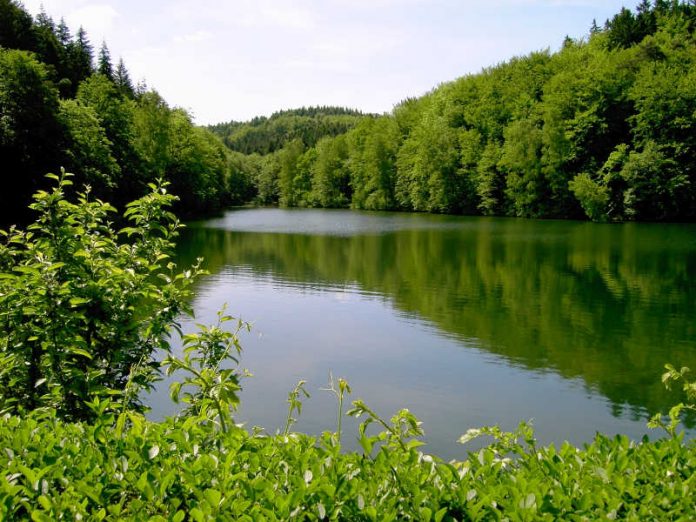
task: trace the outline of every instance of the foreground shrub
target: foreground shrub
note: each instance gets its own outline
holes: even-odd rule
[[[168,334],[187,305],[191,283],[198,270],[177,273],[169,258],[179,224],[168,208],[176,198],[166,192],[165,185],[151,185],[151,193],[129,204],[123,218],[129,226],[118,230],[112,225],[116,209],[101,201],[89,199],[89,191],[78,194],[76,204],[65,198],[71,183],[68,173],[61,176],[49,175],[57,184],[51,191],[38,191],[30,208],[37,213],[37,220],[24,231],[13,228],[8,231],[0,231],[0,411],[18,412],[44,407],[54,408],[65,419],[90,419],[98,415],[99,404],[104,401],[131,409],[142,409],[137,392],[148,387],[159,377],[159,364],[153,357],[158,350],[169,351]]]
[[[640,520],[687,520],[696,517],[693,499],[696,485],[696,448],[693,441],[684,443],[680,437],[635,443],[622,436],[610,438],[600,435],[582,450],[571,446],[537,448],[510,436],[473,454],[465,461],[447,463],[390,440],[391,432],[381,433],[386,444],[372,453],[341,453],[331,433],[317,439],[299,434],[267,436],[235,427],[225,432],[194,417],[154,424],[133,413],[128,418],[129,427],[122,431],[105,424],[67,423],[49,414],[34,413],[24,418],[6,415],[0,419],[0,518],[4,520],[30,519],[35,520],[275,520],[586,520],[609,519]]]
[[[288,420],[283,433],[272,436],[234,424],[229,412],[238,402],[234,385],[217,379],[222,388],[209,387],[190,351],[175,366],[188,372],[183,384],[173,384],[173,394],[179,397],[185,384],[190,406],[179,416],[157,424],[134,412],[104,413],[93,423],[68,423],[40,409],[22,418],[6,414],[0,421],[0,465],[6,472],[0,479],[0,519],[47,520],[159,520],[163,521],[256,520],[458,521],[469,520],[692,520],[696,515],[693,499],[696,486],[696,441],[687,441],[675,429],[678,409],[693,408],[694,384],[685,378],[687,370],[668,367],[665,383],[682,382],[689,402],[672,409],[668,421],[657,415],[651,422],[664,428],[670,436],[660,440],[635,442],[622,435],[611,438],[598,434],[593,442],[579,449],[571,445],[537,447],[531,427],[523,423],[511,434],[492,427],[469,430],[459,441],[464,443],[481,436],[493,437],[492,443],[461,461],[445,462],[420,451],[421,424],[405,409],[387,421],[358,399],[347,414],[363,419],[357,433],[363,452],[341,452],[341,421],[344,398],[351,389],[342,378],[328,388],[338,399],[337,431],[316,437],[291,432],[292,414],[301,412],[301,398],[307,396],[301,381],[289,395]],[[238,346],[235,333],[226,333],[216,326],[188,336],[188,347],[199,346],[202,359],[219,363]]]

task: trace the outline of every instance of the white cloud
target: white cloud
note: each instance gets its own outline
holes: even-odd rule
[[[310,29],[315,27],[316,22],[313,14],[309,11],[287,6],[269,5],[261,8],[261,10],[259,18],[269,25],[295,29]]]
[[[545,6],[560,7],[590,7],[595,6],[600,7],[607,4],[607,0],[489,0],[488,3],[496,6],[503,7],[525,6],[525,5],[541,7]]]
[[[232,2],[223,0],[199,0],[195,3],[188,0],[181,0],[171,4],[168,8],[175,22],[190,25],[199,25],[225,27],[269,28],[299,29],[305,30],[314,28],[317,24],[316,11],[303,7],[300,2],[293,2],[286,0],[236,0]]]
[[[42,6],[44,7],[49,14],[61,13],[57,17],[65,16],[69,12],[85,4],[85,0],[23,0],[22,3],[29,12],[33,14],[38,14]]]
[[[66,21],[71,28],[84,27],[92,41],[98,41],[106,39],[110,36],[114,23],[119,15],[118,11],[112,5],[100,3],[101,4],[87,4],[72,11],[65,16]]]
[[[372,8],[399,7],[401,8],[420,4],[425,5],[435,3],[435,0],[329,0],[325,3],[346,7],[363,8]]]
[[[174,39],[175,42],[180,43],[193,43],[200,42],[212,39],[213,35],[210,31],[200,30],[198,31],[181,36],[176,36]]]

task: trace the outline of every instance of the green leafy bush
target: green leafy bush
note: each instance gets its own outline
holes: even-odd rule
[[[70,174],[48,176],[57,182],[53,190],[37,192],[31,207],[38,215],[36,222],[23,231],[14,228],[1,232],[0,255],[0,411],[18,412],[44,407],[55,408],[61,417],[69,419],[93,419],[101,401],[114,402],[130,409],[142,410],[137,392],[150,386],[159,375],[159,364],[153,357],[158,350],[169,351],[168,335],[179,314],[186,310],[192,280],[199,271],[197,267],[179,274],[168,257],[180,224],[167,208],[175,198],[166,192],[165,184],[151,185],[151,193],[129,204],[123,216],[129,225],[117,232],[111,222],[115,209],[101,200],[91,200],[88,191],[78,194],[76,204],[66,200]]]
[[[696,516],[693,500],[696,474],[696,445],[679,437],[636,443],[623,436],[611,438],[601,435],[581,450],[569,445],[536,447],[530,427],[522,425],[517,433],[502,433],[494,427],[468,433],[465,439],[478,435],[493,435],[496,441],[462,461],[446,462],[420,452],[411,436],[420,430],[410,413],[400,411],[391,422],[376,419],[373,411],[360,407],[367,419],[384,425],[381,432],[369,436],[364,422],[359,436],[375,444],[362,452],[342,453],[335,434],[326,433],[318,439],[297,433],[269,436],[232,425],[227,431],[197,415],[154,423],[135,413],[124,413],[125,422],[67,423],[48,413],[34,412],[23,418],[7,415],[0,419],[0,467],[0,518],[12,520],[226,520],[551,520],[688,520]]]
[[[609,196],[607,187],[595,181],[586,173],[580,173],[573,180],[569,182],[569,188],[578,200],[588,217],[594,221],[606,221],[607,217],[607,205],[609,200]]]
[[[240,378],[242,374],[233,368],[224,368],[220,366],[231,361],[238,364],[241,347],[237,333],[243,328],[250,329],[250,325],[238,319],[236,331],[232,332],[223,329],[224,323],[235,319],[224,314],[224,310],[218,313],[218,324],[211,327],[199,325],[200,333],[183,335],[183,358],[170,356],[164,361],[168,376],[178,371],[184,373],[183,380],[172,383],[170,389],[171,398],[177,403],[181,400],[189,406],[181,414],[185,416],[195,416],[200,419],[217,423],[222,431],[228,432],[233,421],[231,413],[239,404]]]

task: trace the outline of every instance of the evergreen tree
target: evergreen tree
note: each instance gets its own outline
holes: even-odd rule
[[[59,41],[64,48],[67,48],[72,42],[72,36],[68,27],[64,19],[65,18],[61,18],[56,30],[56,35]]]
[[[122,58],[120,58],[118,63],[114,77],[114,82],[121,94],[130,98],[134,97],[134,88],[130,76]]]
[[[36,18],[36,26],[49,29],[51,32],[55,32],[55,24],[53,20],[46,12],[42,4],[39,13]]]
[[[61,18],[54,32],[59,46],[60,58],[60,65],[58,86],[60,94],[62,98],[70,98],[74,96],[76,91],[76,85],[73,84],[74,75],[72,71],[71,57],[70,55],[72,43],[72,35],[64,19],[65,18]]]
[[[113,67],[111,61],[110,52],[105,41],[103,41],[100,49],[98,61],[98,65],[97,72],[105,76],[113,81],[114,79]]]
[[[82,25],[77,32],[76,38],[71,47],[71,58],[74,76],[74,84],[77,85],[83,80],[91,76],[94,71],[93,62],[93,48]]]
[[[52,76],[55,81],[59,81],[65,74],[66,70],[65,53],[65,49],[58,39],[56,32],[56,27],[54,21],[45,11],[42,6],[40,13],[37,16],[34,26],[35,42],[35,50],[41,61],[53,67]]]
[[[591,28],[590,29],[590,34],[596,34],[600,32],[600,29],[598,25],[597,24],[596,19],[593,19]]]

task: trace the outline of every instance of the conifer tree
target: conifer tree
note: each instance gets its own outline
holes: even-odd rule
[[[77,84],[88,77],[94,72],[93,61],[93,48],[83,27],[81,26],[78,31],[72,46],[72,53],[74,69],[77,76],[75,84]]]
[[[134,88],[130,76],[122,58],[120,58],[118,63],[114,77],[114,81],[120,93],[125,96],[133,98],[134,94]]]
[[[56,28],[54,22],[52,18],[48,15],[42,5],[39,13],[36,18],[36,26],[49,29],[54,33]]]
[[[57,27],[56,34],[57,38],[64,48],[67,48],[71,44],[72,40],[72,36],[68,27],[64,19],[65,18],[61,18],[59,23]]]
[[[597,23],[596,19],[597,18],[593,19],[591,28],[590,29],[590,34],[595,34],[600,32],[600,29]]]
[[[42,6],[40,12],[37,16],[33,28],[35,45],[32,51],[36,52],[42,62],[52,65],[56,71],[52,78],[57,81],[63,76],[65,61],[65,51],[56,34],[56,27],[54,21],[46,12]]]
[[[100,50],[98,61],[98,66],[97,71],[108,78],[113,81],[114,79],[113,69],[110,56],[110,52],[105,41],[103,41]]]

